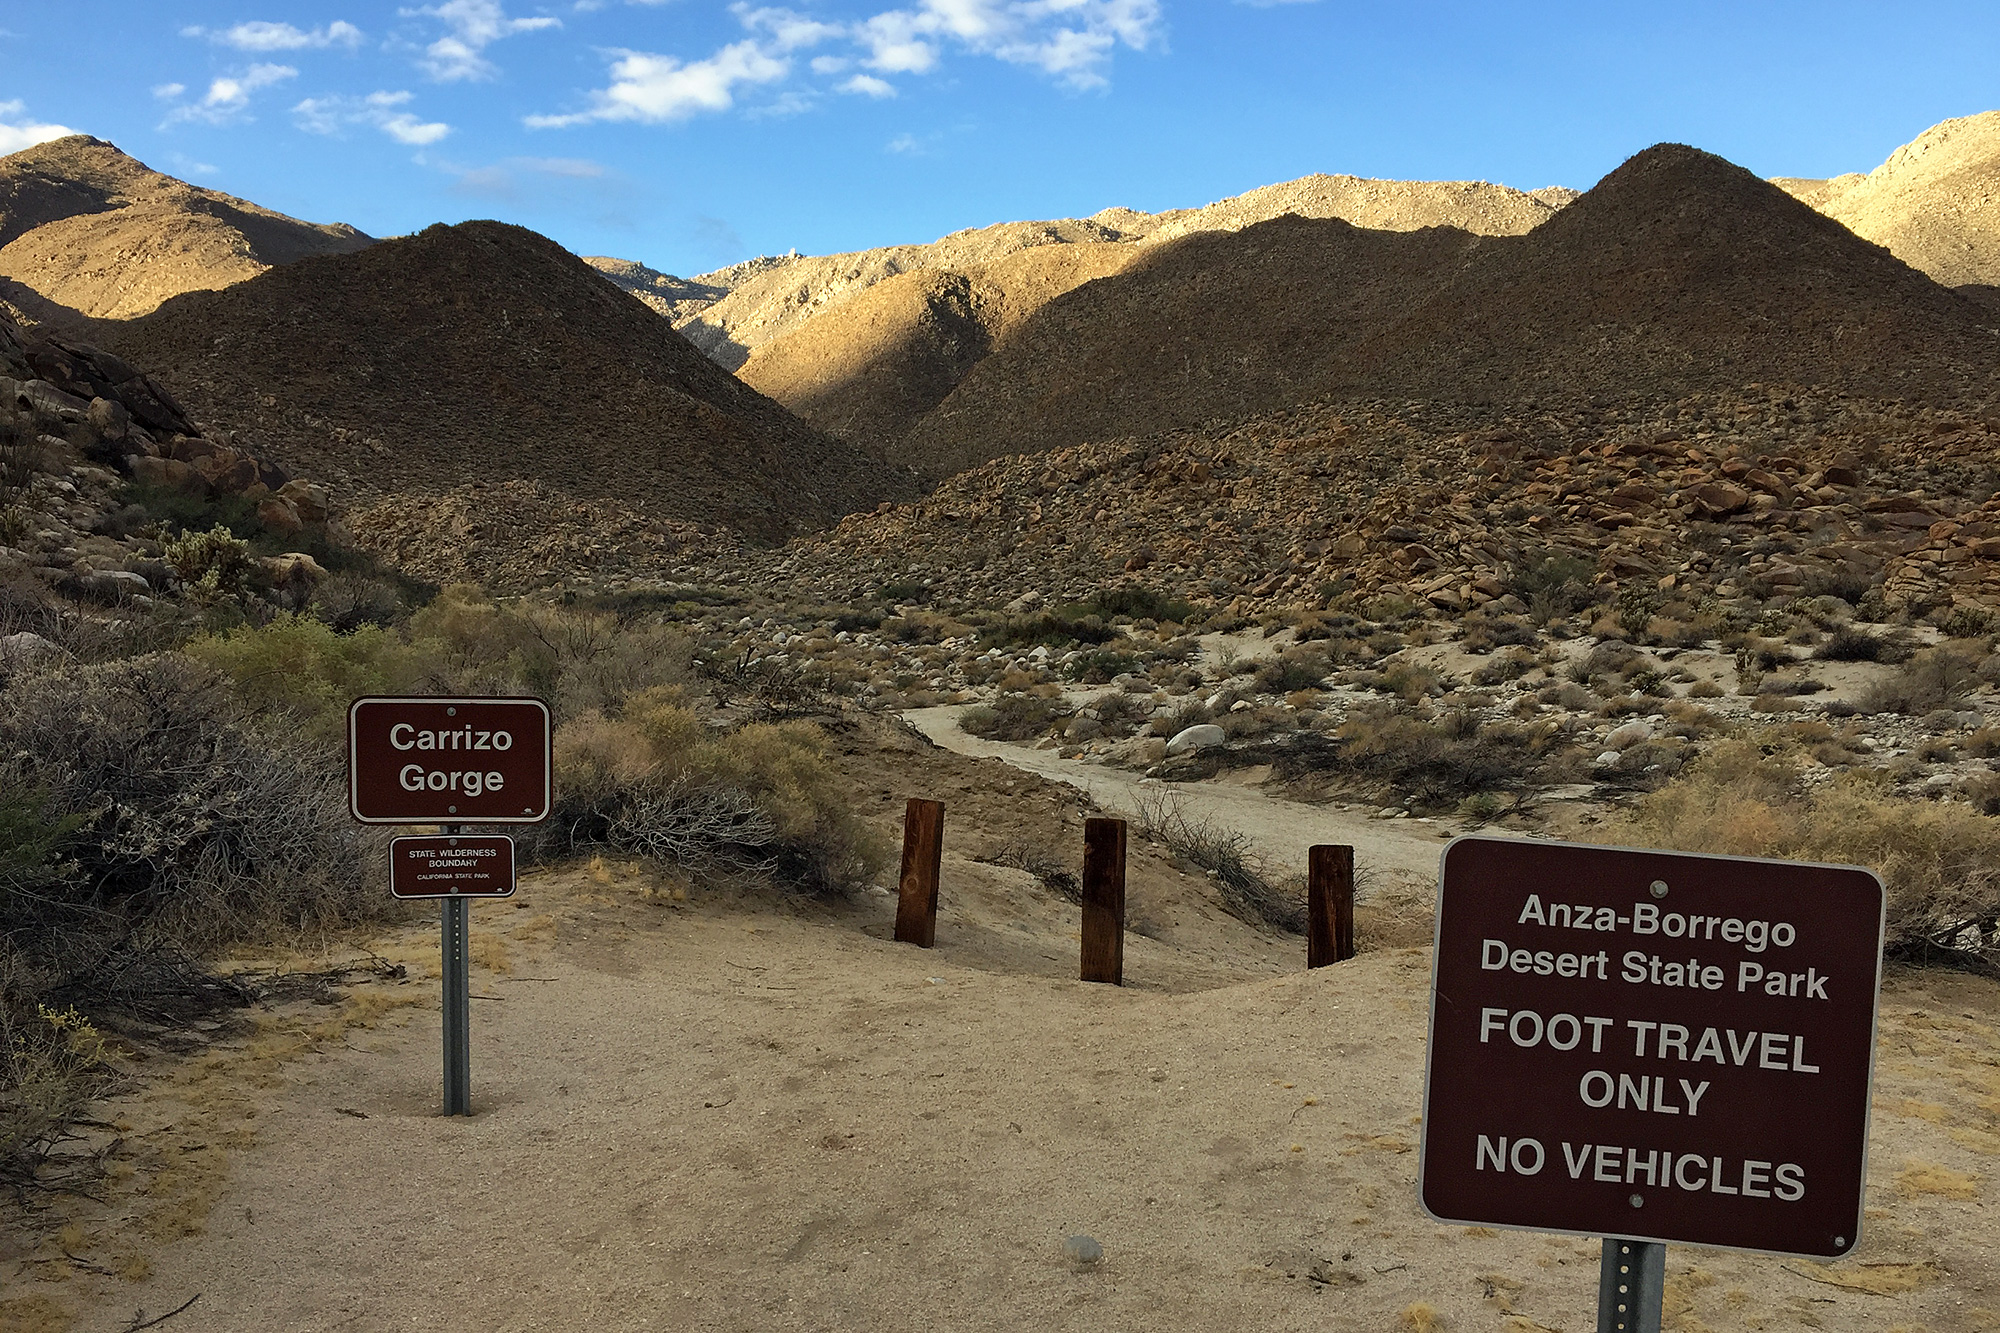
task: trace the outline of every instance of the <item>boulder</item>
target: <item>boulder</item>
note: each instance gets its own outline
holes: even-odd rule
[[[1691,498],[1696,508],[1707,516],[1719,517],[1740,512],[1750,507],[1753,497],[1746,489],[1727,482],[1712,482],[1695,487]]]
[[[141,484],[176,491],[203,498],[209,498],[212,494],[210,483],[192,464],[176,459],[131,455],[131,462],[134,480]]]
[[[273,496],[260,501],[257,506],[257,515],[260,523],[270,531],[289,534],[302,531],[305,526],[297,509],[287,500],[281,497]]]
[[[314,525],[324,523],[329,516],[330,496],[324,488],[301,480],[294,479],[283,482],[275,488],[278,497],[290,503],[303,523]]]
[[[109,440],[123,440],[131,430],[132,419],[128,409],[118,401],[100,396],[92,399],[87,408],[86,419],[102,438]]]
[[[1652,727],[1644,721],[1635,720],[1624,724],[1611,731],[1604,739],[1603,744],[1607,750],[1621,752],[1653,737]]]
[[[1184,729],[1169,740],[1165,752],[1167,756],[1175,756],[1196,750],[1225,744],[1228,738],[1222,727],[1214,724],[1198,724]]]

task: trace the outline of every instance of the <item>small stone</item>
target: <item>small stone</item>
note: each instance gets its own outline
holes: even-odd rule
[[[1063,1242],[1062,1249],[1063,1257],[1069,1262],[1080,1267],[1092,1267],[1103,1261],[1103,1247],[1096,1239],[1086,1234],[1077,1234],[1069,1237]]]

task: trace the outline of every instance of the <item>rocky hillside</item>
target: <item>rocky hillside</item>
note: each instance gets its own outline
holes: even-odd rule
[[[31,322],[60,322],[80,316],[120,319],[148,313],[169,297],[185,292],[222,288],[307,256],[353,252],[372,244],[371,238],[346,224],[313,224],[155,172],[103,140],[71,135],[0,158],[0,300]]]
[[[362,503],[396,492],[405,502],[471,485],[529,481],[574,498],[616,503],[655,519],[700,519],[774,538],[909,491],[908,482],[849,447],[824,437],[707,360],[646,307],[613,288],[585,263],[536,233],[500,223],[472,222],[381,243],[356,253],[302,260],[223,291],[186,294],[112,334],[120,351],[168,376],[197,415],[238,431],[264,452],[332,483]]]
[[[1690,148],[1664,144],[1636,156],[1544,225],[1521,237],[1479,237],[1446,228],[1408,234],[1359,230],[1339,222],[1283,218],[1231,234],[1199,234],[1155,248],[1138,264],[1050,301],[972,370],[891,454],[936,476],[1003,454],[1202,425],[1333,397],[1391,396],[1472,403],[1588,398],[1655,400],[1761,382],[1946,400],[1990,393],[2000,354],[1990,312],[1937,284],[1771,185],[1720,159]]]
[[[1209,429],[1088,443],[992,461],[951,477],[923,500],[849,520],[777,552],[737,552],[704,576],[825,601],[870,597],[886,584],[917,588],[941,606],[1055,605],[1125,581],[1249,617],[1394,597],[1450,615],[1498,603],[1620,592],[1643,624],[1651,609],[1678,602],[1696,610],[1717,598],[1746,607],[1829,593],[1881,616],[1965,606],[2000,611],[2000,509],[1992,461],[2000,444],[2000,416],[1756,385],[1642,407],[1579,403],[1514,412],[1427,402],[1324,404]]]
[[[1976,286],[2000,291],[2000,110],[1940,123],[1897,150],[1873,172],[1819,180],[1786,179],[1776,183],[1947,287]]]

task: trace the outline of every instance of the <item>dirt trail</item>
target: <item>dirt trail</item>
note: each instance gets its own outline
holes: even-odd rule
[[[1334,968],[1173,995],[965,968],[951,954],[889,944],[887,903],[831,913],[742,907],[662,909],[638,872],[532,878],[515,906],[479,904],[473,916],[489,962],[473,976],[473,1117],[441,1119],[434,981],[369,984],[426,1000],[405,1023],[326,1045],[257,1097],[258,1143],[239,1155],[203,1234],[159,1249],[144,1289],[101,1284],[78,1329],[124,1328],[137,1295],[156,1314],[200,1292],[182,1327],[229,1333],[338,1330],[946,1329],[1393,1328],[1421,1301],[1452,1331],[1587,1328],[1597,1255],[1590,1240],[1438,1226],[1413,1206],[1427,951],[1386,950]],[[1967,1307],[1994,1304],[1974,1151],[1953,1143],[1973,1089],[1945,1052],[1995,1060],[1994,987],[1961,983],[1933,995],[1905,979],[1887,1009],[1870,1240],[1859,1262],[1830,1268],[1675,1248],[1668,1299],[1682,1329],[1984,1327]],[[1104,1262],[1079,1271],[1059,1255],[1075,1233],[1100,1241]],[[434,926],[416,926],[386,948],[435,958]]]
[[[1355,846],[1361,897],[1384,882],[1405,891],[1434,887],[1442,844],[1459,830],[1456,820],[1373,820],[1361,812],[1285,800],[1239,782],[1217,781],[1166,784],[1133,772],[1060,757],[1056,753],[1018,744],[983,740],[959,730],[956,719],[965,706],[947,705],[907,712],[903,717],[939,746],[966,755],[996,758],[1030,773],[1079,788],[1107,809],[1134,812],[1142,800],[1170,793],[1192,816],[1213,818],[1220,826],[1243,833],[1255,848],[1282,871],[1303,874],[1310,845],[1338,842]]]

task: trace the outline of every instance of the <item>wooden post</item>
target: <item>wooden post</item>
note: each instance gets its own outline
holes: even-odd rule
[[[944,807],[941,802],[912,797],[907,801],[897,914],[893,939],[927,948],[934,946],[938,900]]]
[[[1314,845],[1309,850],[1308,969],[1350,959],[1355,956],[1353,887],[1354,879],[1354,854],[1351,845]]]
[[[1126,822],[1118,818],[1091,818],[1085,820],[1085,849],[1082,912],[1081,980],[1122,986],[1122,961],[1125,907]]]

